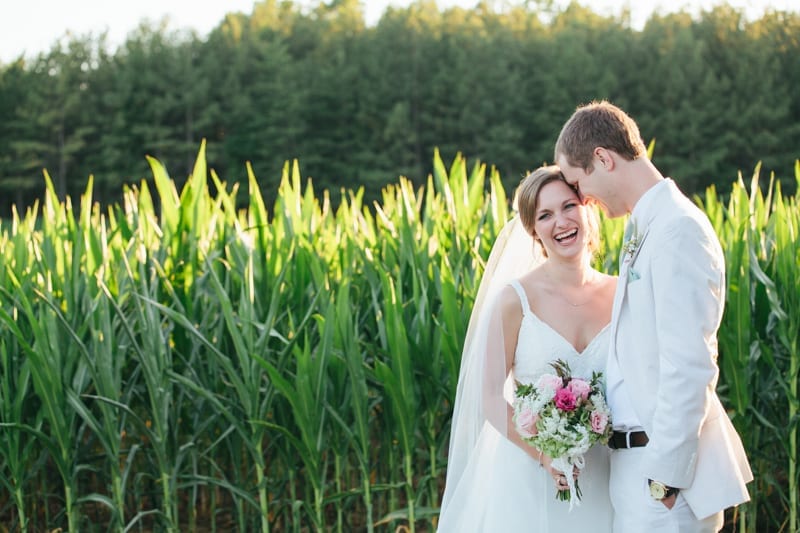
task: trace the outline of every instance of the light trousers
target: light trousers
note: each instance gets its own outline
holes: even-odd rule
[[[699,521],[680,492],[677,497],[676,502],[672,509],[668,509],[663,503],[653,500],[649,492],[648,480],[639,469],[644,448],[616,449],[611,453],[610,474],[610,495],[614,511],[614,533],[716,533],[722,528],[724,519],[723,511]]]

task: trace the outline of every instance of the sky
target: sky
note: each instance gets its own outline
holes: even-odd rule
[[[8,63],[21,55],[31,56],[50,50],[53,44],[68,32],[76,36],[106,32],[112,49],[123,42],[128,34],[144,20],[158,21],[167,16],[170,30],[193,29],[203,36],[220,23],[227,12],[251,13],[255,0],[139,0],[133,1],[111,0],[0,0],[0,63]],[[719,3],[723,0],[582,0],[582,4],[590,6],[596,13],[618,15],[625,6],[630,8],[633,27],[642,27],[644,22],[654,10],[665,13],[684,8],[693,14]],[[751,18],[759,18],[767,5],[775,9],[798,11],[798,0],[727,0],[729,4],[744,11]],[[364,0],[366,24],[375,24],[388,5],[401,7],[409,4],[412,0]],[[456,6],[470,8],[475,6],[478,0],[436,0],[440,9]],[[297,5],[315,5],[319,0],[296,1]],[[567,0],[560,0],[561,4],[566,5]],[[498,6],[506,2],[499,0]]]

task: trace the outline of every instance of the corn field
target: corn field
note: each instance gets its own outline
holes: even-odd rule
[[[450,418],[467,320],[491,243],[512,212],[498,172],[457,156],[448,169],[436,153],[433,174],[417,189],[405,178],[386,188],[376,205],[364,205],[363,191],[343,191],[337,206],[302,180],[297,162],[285,165],[275,205],[268,210],[250,167],[246,193],[206,168],[205,145],[201,146],[194,170],[180,191],[158,160],[149,159],[154,179],[126,189],[123,203],[103,211],[92,199],[91,178],[78,206],[59,200],[49,179],[41,204],[0,224],[0,531],[136,532],[231,531],[253,532],[434,531],[445,476]],[[783,197],[779,183],[759,184],[758,167],[748,187],[740,176],[724,200],[711,188],[698,200],[712,220],[725,249],[728,271],[728,302],[720,338],[721,395],[745,443],[756,477],[751,502],[726,515],[726,532],[800,531],[797,464],[800,355],[800,209],[797,196]],[[596,259],[599,268],[614,273],[624,221],[601,220],[604,248]]]

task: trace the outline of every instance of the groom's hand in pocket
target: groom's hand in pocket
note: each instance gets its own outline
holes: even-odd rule
[[[674,506],[676,502],[677,496],[677,494],[673,494],[661,500],[661,503],[671,510]]]

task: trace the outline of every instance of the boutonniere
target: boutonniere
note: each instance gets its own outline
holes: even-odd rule
[[[635,256],[636,252],[642,241],[642,235],[638,232],[635,221],[633,222],[631,228],[630,236],[628,238],[622,245],[623,263],[628,264]]]

